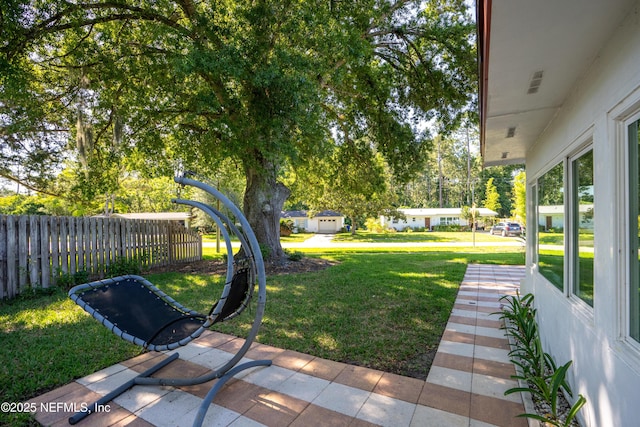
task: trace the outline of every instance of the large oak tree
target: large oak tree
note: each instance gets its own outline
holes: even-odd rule
[[[279,242],[279,214],[290,190],[280,181],[285,167],[292,167],[325,158],[336,150],[326,148],[366,140],[366,149],[383,158],[397,180],[409,179],[422,165],[430,142],[423,125],[435,118],[448,129],[454,126],[463,110],[471,108],[475,82],[474,26],[463,0],[363,0],[349,1],[327,0],[116,0],[112,1],[6,0],[0,6],[0,143],[0,174],[35,189],[52,191],[46,180],[65,160],[77,165],[78,179],[84,191],[113,194],[125,161],[133,160],[139,171],[168,174],[177,163],[212,177],[221,159],[232,159],[246,176],[244,211],[261,242],[276,260],[284,255]]]

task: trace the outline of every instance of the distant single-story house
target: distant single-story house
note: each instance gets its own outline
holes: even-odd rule
[[[545,231],[553,229],[558,230],[563,230],[564,226],[565,210],[563,205],[540,205],[538,208],[538,222],[539,230],[543,230]],[[593,204],[582,204],[578,206],[579,214],[579,223],[581,228],[593,229]]]
[[[312,217],[309,217],[308,212],[304,210],[294,210],[290,211],[283,211],[280,218],[292,220],[294,224],[294,232],[304,232],[302,231],[317,233],[333,233],[340,232],[344,226],[344,216],[337,212],[330,210],[321,211]]]
[[[468,220],[461,218],[462,208],[410,208],[408,209],[398,209],[398,211],[405,215],[405,219],[381,216],[380,220],[383,227],[388,228],[393,228],[400,231],[404,230],[408,227],[414,229],[418,228],[422,229],[431,230],[434,226],[445,225],[460,225],[464,226],[468,225]],[[481,218],[497,217],[498,213],[492,210],[485,208],[476,208],[477,214],[477,221]]]
[[[480,91],[479,95],[481,152],[485,166],[525,163],[527,182],[527,212],[526,275],[522,282],[521,294],[532,293],[543,348],[559,365],[572,361],[567,380],[573,391],[572,403],[582,394],[587,402],[577,416],[583,427],[638,425],[640,394],[640,240],[640,0],[477,0],[477,9]],[[548,204],[563,206],[550,221],[561,222],[564,233],[561,250],[548,251],[537,225],[546,222]],[[583,244],[584,226],[579,214],[583,204],[591,204],[590,246]],[[592,187],[591,195],[582,191]]]

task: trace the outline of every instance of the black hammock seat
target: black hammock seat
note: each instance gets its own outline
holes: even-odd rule
[[[224,384],[240,371],[257,366],[271,366],[271,360],[259,360],[238,364],[255,339],[263,317],[266,297],[266,278],[263,260],[257,240],[248,222],[240,210],[226,197],[212,186],[189,178],[185,175],[174,178],[178,184],[196,187],[208,193],[223,204],[240,224],[240,228],[219,210],[204,203],[182,199],[172,199],[177,203],[200,209],[214,220],[224,239],[227,255],[227,268],[225,284],[219,297],[207,314],[202,314],[183,306],[143,277],[135,275],[127,275],[74,286],[69,292],[70,298],[102,324],[121,338],[152,351],[167,351],[186,345],[216,323],[233,319],[247,308],[257,287],[257,301],[253,324],[243,345],[232,358],[222,366],[205,375],[192,378],[157,378],[150,375],[180,357],[176,352],[89,406],[87,411],[79,412],[69,418],[70,424],[75,424],[124,392],[136,385],[181,386],[200,384],[214,379],[218,379],[203,401],[193,423],[194,426],[201,426],[207,411],[216,394]],[[241,249],[234,255],[230,232],[240,240]]]

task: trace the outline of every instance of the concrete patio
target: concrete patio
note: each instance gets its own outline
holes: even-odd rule
[[[518,384],[509,377],[516,372],[508,357],[508,344],[497,316],[490,314],[500,309],[499,297],[515,293],[524,274],[524,266],[469,265],[428,377],[426,381],[318,358],[308,355],[254,343],[246,359],[271,359],[274,365],[243,371],[223,387],[208,410],[203,426],[390,426],[441,426],[452,427],[527,426],[527,420],[515,416],[524,412],[523,396],[516,394],[504,396],[504,391]],[[213,381],[201,385],[180,388],[137,386],[117,398],[100,412],[92,414],[77,425],[82,426],[191,426],[202,399],[213,385]],[[35,418],[42,424],[56,426],[68,425],[69,410],[87,405],[167,356],[161,353],[146,353],[78,380],[33,399],[39,409]],[[161,370],[156,376],[177,377],[201,375],[227,361],[243,341],[231,336],[211,332],[179,350],[180,358]]]

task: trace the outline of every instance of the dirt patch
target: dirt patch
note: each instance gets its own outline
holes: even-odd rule
[[[394,373],[405,376],[426,380],[431,366],[436,355],[438,349],[432,349],[418,355],[412,359],[401,362]]]

